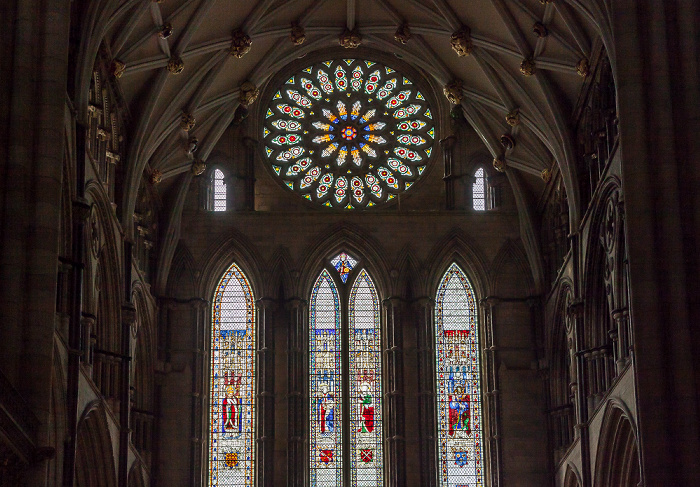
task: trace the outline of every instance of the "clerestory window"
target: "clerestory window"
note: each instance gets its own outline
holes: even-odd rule
[[[219,168],[212,170],[209,185],[209,194],[208,209],[211,211],[225,211],[227,208],[227,188],[224,174]]]
[[[473,210],[482,211],[486,210],[488,206],[487,191],[487,176],[484,168],[479,167],[474,174],[474,182],[472,185],[472,192]]]

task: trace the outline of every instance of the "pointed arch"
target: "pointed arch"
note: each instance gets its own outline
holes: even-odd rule
[[[229,485],[253,486],[255,477],[256,429],[256,340],[257,336],[254,295],[249,281],[237,264],[232,263],[221,278],[213,296],[212,309],[210,380],[210,429],[208,486]]]
[[[445,487],[459,484],[482,485],[485,477],[483,451],[481,381],[477,300],[471,284],[464,272],[456,263],[452,263],[443,275],[437,290],[435,300],[435,330],[436,364],[439,485]]]
[[[111,436],[104,407],[100,400],[95,400],[87,406],[78,424],[77,433],[75,480],[77,487],[116,487],[116,475],[115,462]]]
[[[311,485],[325,485],[329,481],[341,485],[343,480],[342,401],[342,377],[341,310],[338,289],[328,270],[323,269],[317,279],[311,293],[309,313],[309,329],[310,417],[310,473]]]
[[[596,455],[594,481],[593,486],[598,487],[636,487],[641,479],[641,472],[639,458],[639,448],[637,442],[637,434],[632,416],[624,404],[617,400],[613,400],[607,404]]]
[[[350,388],[349,392],[350,412],[350,439],[352,464],[351,477],[351,485],[381,485],[384,460],[382,444],[383,419],[382,408],[382,378],[380,305],[378,295],[372,279],[365,269],[362,269],[355,280],[350,293],[349,302],[349,360]]]

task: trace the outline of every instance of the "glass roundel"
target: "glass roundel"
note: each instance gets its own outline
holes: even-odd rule
[[[412,186],[425,170],[433,149],[435,132],[432,113],[424,96],[409,79],[390,67],[371,61],[355,59],[342,59],[314,64],[291,76],[274,95],[266,111],[263,132],[265,151],[275,173],[291,189],[300,193],[306,198],[329,207],[349,209],[370,207],[392,199]]]

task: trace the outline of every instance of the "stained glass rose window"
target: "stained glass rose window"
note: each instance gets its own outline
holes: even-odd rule
[[[432,113],[424,96],[409,79],[393,69],[377,62],[355,59],[343,59],[321,62],[306,68],[288,79],[272,97],[265,114],[263,134],[265,152],[274,172],[290,188],[308,199],[330,207],[348,209],[370,207],[390,200],[413,185],[425,170],[433,149],[435,133]]]

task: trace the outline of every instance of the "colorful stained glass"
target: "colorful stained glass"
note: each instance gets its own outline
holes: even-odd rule
[[[214,296],[212,310],[210,399],[209,486],[253,486],[255,467],[255,403],[256,327],[254,297],[248,280],[236,264],[232,264],[221,279]]]
[[[473,487],[482,487],[484,483],[479,355],[476,300],[472,287],[465,274],[456,264],[452,264],[442,278],[436,296],[435,325],[436,347],[437,399],[439,480],[440,487],[452,487],[466,485]]]
[[[357,264],[357,260],[350,256],[345,252],[341,252],[341,253],[332,259],[331,262],[332,264],[338,272],[341,279],[343,283],[347,282],[348,275]]]
[[[351,290],[349,302],[349,371],[351,375],[349,382],[350,424],[351,486],[383,486],[382,476],[383,464],[382,433],[381,343],[380,304],[374,284],[368,273],[363,269],[359,274]]]
[[[311,291],[310,308],[310,403],[309,407],[311,428],[310,443],[310,486],[338,487],[344,485],[364,487],[379,487],[384,485],[382,374],[380,300],[373,281],[365,269],[361,269],[348,293],[339,289],[328,270],[323,269]],[[347,276],[359,263],[343,251],[330,262],[346,279],[341,278],[343,285],[347,283]],[[343,420],[342,411],[348,411],[348,416]]]
[[[341,209],[366,208],[388,201],[417,181],[423,171],[417,169],[418,162],[424,169],[430,159],[434,142],[434,130],[425,118],[430,111],[426,100],[416,89],[414,83],[399,74],[391,67],[370,61],[354,59],[341,59],[320,62],[306,68],[293,76],[272,96],[262,130],[265,152],[276,177],[283,183],[306,198],[326,206]],[[298,162],[305,157],[332,176],[332,184],[324,184],[318,177],[312,178]],[[391,167],[391,177],[380,176],[376,170]],[[364,184],[368,174],[375,178],[374,184]],[[388,161],[389,157],[401,159],[399,165]]]
[[[341,329],[341,316],[338,290],[329,272],[323,269],[312,290],[310,304],[310,334],[309,338],[310,390],[310,482],[312,486],[342,486],[343,457],[342,452],[342,392]]]

